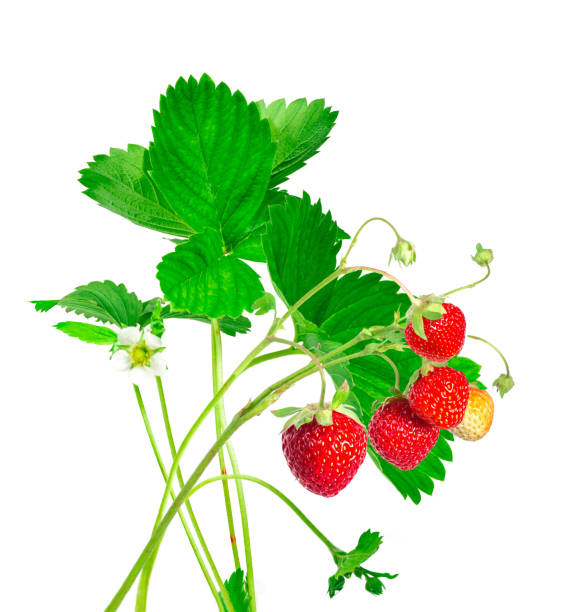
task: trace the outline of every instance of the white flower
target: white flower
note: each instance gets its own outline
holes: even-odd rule
[[[140,330],[136,327],[130,327],[119,330],[117,341],[113,348],[111,359],[113,365],[117,370],[130,372],[137,375],[146,373],[155,376],[161,376],[167,368],[164,358],[160,355],[164,349],[160,338],[151,333],[149,329]]]

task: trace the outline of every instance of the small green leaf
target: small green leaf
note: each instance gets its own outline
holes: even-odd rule
[[[269,183],[275,151],[271,140],[268,122],[262,120],[254,103],[248,104],[241,92],[232,93],[224,82],[217,85],[205,74],[198,82],[191,76],[187,81],[182,78],[161,97],[159,111],[154,113],[153,142],[150,148],[152,177],[174,212],[197,233],[209,228],[221,232],[226,250],[230,252],[257,228],[267,221],[267,206],[264,200]]]
[[[102,345],[113,345],[117,340],[117,333],[113,330],[103,326],[99,326],[80,322],[66,321],[54,325],[57,329],[72,337],[76,338],[88,343]]]
[[[191,228],[171,210],[159,193],[149,174],[150,166],[148,151],[143,147],[132,144],[125,150],[112,148],[109,155],[97,155],[80,174],[80,183],[87,189],[83,192],[94,200],[101,206],[141,226],[175,236],[189,236],[192,232]]]
[[[376,577],[367,577],[365,585],[365,589],[370,593],[376,595],[381,595],[385,589],[384,585],[380,579]]]
[[[106,323],[110,323],[122,327],[136,326],[142,313],[143,305],[134,293],[130,293],[123,284],[116,284],[108,280],[102,282],[96,281],[78,287],[60,300],[46,300],[34,302],[36,310],[44,312],[56,306],[64,308],[67,312],[71,312]]]
[[[224,584],[226,591],[233,606],[233,610],[228,612],[250,612],[250,604],[251,598],[249,594],[243,570],[241,569],[237,569]],[[223,604],[224,600],[220,594]]]
[[[159,264],[157,277],[166,298],[176,310],[180,309],[214,318],[225,316],[238,317],[245,310],[249,310],[254,302],[263,295],[264,291],[257,274],[246,264],[232,255],[225,255],[220,234],[213,230],[207,230],[201,234],[197,234],[176,247],[175,251],[166,255]]]
[[[30,302],[34,305],[36,312],[47,312],[59,304],[59,300],[33,300]]]
[[[382,537],[378,532],[374,532],[368,530],[360,536],[357,546],[352,551],[338,555],[335,560],[338,566],[338,570],[335,576],[345,576],[354,572],[355,569],[360,566],[369,558],[377,552],[382,542]]]
[[[276,304],[275,297],[267,292],[254,302],[251,309],[255,315],[262,315],[266,314],[272,310],[276,310]]]
[[[272,176],[272,185],[277,185],[285,180],[287,176],[305,165],[306,161],[318,152],[319,147],[326,141],[339,113],[325,106],[325,101],[320,99],[308,103],[305,98],[295,100],[287,106],[284,99],[280,99],[266,106],[263,100],[257,103],[261,117],[267,119],[270,124],[272,139],[277,145]]]

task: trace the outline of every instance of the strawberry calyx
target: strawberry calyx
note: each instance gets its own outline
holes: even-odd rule
[[[353,420],[358,424],[362,425],[352,406],[344,404],[349,394],[349,384],[345,381],[335,393],[331,403],[317,404],[309,404],[302,408],[294,407],[290,407],[276,410],[271,412],[279,418],[290,417],[285,423],[282,429],[282,433],[293,426],[298,429],[306,423],[311,423],[314,419],[319,425],[326,426],[331,426],[333,423],[333,412],[338,412]]]
[[[418,297],[413,303],[407,314],[407,321],[411,323],[415,333],[424,340],[427,340],[423,319],[436,320],[441,319],[445,313],[445,309],[443,305],[444,297],[432,294]]]

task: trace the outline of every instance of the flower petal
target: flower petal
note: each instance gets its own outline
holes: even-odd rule
[[[113,354],[110,360],[114,368],[119,371],[126,371],[130,370],[132,364],[130,356],[127,351],[123,350],[119,350]]]
[[[122,329],[118,332],[118,337],[117,344],[121,345],[132,346],[138,343],[141,336],[140,330],[136,327],[130,327]]]
[[[160,376],[166,371],[167,367],[165,359],[159,354],[154,354],[150,360],[150,364],[149,368],[154,375]]]
[[[148,330],[144,330],[144,342],[148,348],[154,350],[160,348],[162,345],[162,339],[157,336],[153,334]]]

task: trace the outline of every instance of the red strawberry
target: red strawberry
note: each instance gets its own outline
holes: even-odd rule
[[[440,430],[437,426],[427,423],[412,413],[407,399],[402,397],[392,397],[378,407],[369,424],[369,438],[372,445],[378,454],[386,460],[402,470],[410,470],[415,468],[428,454],[438,439]]]
[[[466,323],[464,315],[461,309],[451,303],[443,303],[445,312],[441,319],[431,320],[424,317],[423,323],[426,340],[417,335],[413,328],[412,323],[408,324],[405,329],[405,337],[408,344],[413,351],[419,355],[434,362],[445,362],[459,353],[464,345],[466,329]]]
[[[346,487],[355,475],[365,458],[367,449],[367,435],[363,426],[352,418],[337,411],[332,411],[332,425],[321,426],[315,419],[296,428],[293,424],[282,433],[282,448],[289,467],[296,479],[309,491],[325,497],[332,497]]]
[[[427,422],[442,428],[448,428],[455,427],[463,420],[466,407],[469,397],[469,384],[464,374],[450,367],[437,367],[425,375],[421,375],[411,387],[409,395],[410,407],[415,414]]]

